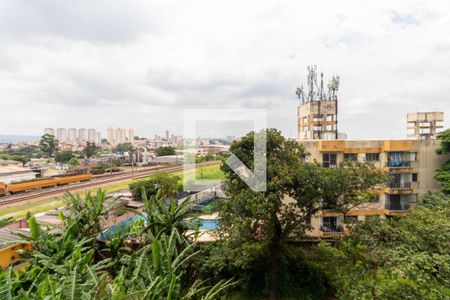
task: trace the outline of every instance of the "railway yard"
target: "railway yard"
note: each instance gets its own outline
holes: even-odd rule
[[[126,188],[128,183],[132,180],[145,178],[159,172],[173,172],[175,173],[183,171],[183,165],[157,165],[159,166],[146,167],[134,170],[133,172],[127,171],[110,174],[94,175],[90,180],[70,183],[62,185],[35,189],[10,195],[4,195],[0,197],[0,218],[12,217],[17,218],[23,217],[29,211],[34,213],[43,212],[47,210],[63,206],[62,196],[67,192],[72,192],[77,193],[100,188],[108,189],[111,191]],[[212,161],[197,164],[198,169],[214,167],[219,167],[219,161]]]

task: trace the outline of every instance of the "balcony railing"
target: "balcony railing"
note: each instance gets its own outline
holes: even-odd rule
[[[410,209],[410,204],[386,204],[384,208],[390,211],[406,211]]]
[[[401,160],[390,160],[387,162],[387,166],[393,168],[410,167],[411,167],[411,161]]]
[[[404,183],[396,182],[391,182],[388,187],[392,189],[411,189],[412,187],[412,182],[402,182]]]
[[[342,226],[328,226],[324,225],[320,227],[320,231],[324,232],[322,233],[333,234],[343,234],[344,231]]]

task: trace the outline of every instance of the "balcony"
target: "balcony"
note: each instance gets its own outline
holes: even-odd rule
[[[387,204],[385,205],[385,209],[393,212],[399,212],[406,211],[410,209],[410,205],[409,203],[403,204],[398,203],[396,204]]]
[[[388,155],[387,159],[386,168],[388,172],[393,173],[411,172],[412,170],[412,164],[410,164],[416,160],[416,154],[412,152],[389,152]]]
[[[388,186],[384,189],[384,192],[388,194],[411,194],[414,192],[412,186],[412,182],[404,182],[392,181],[394,182],[390,182]]]
[[[404,215],[411,207],[411,203],[415,202],[417,199],[417,195],[388,195],[385,205],[386,213],[386,215],[394,216],[397,215]]]
[[[333,238],[341,236],[344,234],[344,230],[343,226],[339,225],[338,226],[332,225],[324,225],[320,227],[320,236],[324,238]]]

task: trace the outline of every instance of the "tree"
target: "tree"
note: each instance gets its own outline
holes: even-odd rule
[[[65,163],[69,162],[72,158],[75,158],[72,151],[63,151],[59,152],[56,152],[55,156],[55,160],[56,162]]]
[[[87,158],[91,158],[93,156],[97,153],[98,147],[94,144],[96,143],[87,142],[86,146],[83,151]]]
[[[48,134],[44,134],[41,138],[39,145],[41,151],[47,155],[48,157],[52,157],[55,152],[57,149],[59,143],[57,139],[52,135]]]
[[[119,144],[114,148],[114,152],[122,154],[126,152],[132,152],[134,149],[133,145],[130,143],[122,143],[124,144]]]
[[[346,168],[334,169],[324,168],[316,164],[310,164],[302,162],[307,154],[302,146],[294,141],[284,139],[279,131],[272,129],[266,131],[267,147],[267,190],[263,192],[254,192],[226,165],[221,166],[226,176],[226,191],[231,198],[224,201],[220,209],[220,225],[222,229],[221,236],[233,250],[237,254],[236,261],[243,265],[251,264],[253,260],[265,255],[269,257],[270,261],[268,279],[269,299],[277,299],[278,288],[279,262],[285,250],[288,241],[301,239],[309,227],[307,220],[315,214],[327,203],[333,203],[336,207],[346,211],[368,199],[367,195],[374,186],[383,182],[384,178],[379,172],[370,167],[358,165]],[[230,152],[234,154],[246,165],[252,170],[254,150],[253,140],[263,133],[250,132],[239,141],[234,141],[230,148]]]
[[[435,179],[439,181],[442,185],[441,189],[445,194],[450,195],[450,159],[447,160],[435,174]],[[448,129],[438,134],[438,138],[441,142],[440,148],[437,149],[437,153],[443,155],[450,153],[450,129]]]
[[[165,200],[173,198],[181,191],[181,178],[164,172],[159,172],[151,177],[150,179],[138,181],[134,182],[130,184],[130,189],[133,195],[133,198],[138,201],[144,201],[144,196],[149,198],[155,196],[159,193],[162,200]]]
[[[272,129],[266,131],[267,149],[267,190],[263,192],[253,192],[225,163],[222,167],[226,177],[226,192],[231,196],[229,200],[224,201],[219,213],[221,219],[220,224],[223,233],[222,238],[229,241],[230,247],[241,249],[234,251],[240,255],[239,262],[245,265],[250,263],[254,259],[267,253],[270,258],[269,297],[273,299],[277,298],[277,287],[278,263],[280,255],[284,220],[290,213],[286,211],[282,201],[287,191],[287,186],[292,179],[291,167],[300,164],[306,153],[301,145],[293,141],[285,140],[279,131]],[[254,139],[259,138],[264,132],[257,133],[251,132],[238,141],[233,142],[230,148],[230,152],[236,155],[248,168],[253,169]]]
[[[175,148],[170,146],[164,146],[157,148],[155,151],[158,156],[162,156],[175,155]]]
[[[398,219],[381,219],[377,217],[368,218],[364,223],[359,224],[352,230],[352,234],[339,243],[337,248],[323,242],[317,249],[317,259],[322,263],[322,267],[327,271],[339,299],[450,299],[450,253],[448,249],[450,226],[450,198],[444,194],[426,195],[423,201],[424,205],[420,204],[405,216]]]
[[[73,158],[72,156],[68,162],[71,167],[75,167],[80,165],[80,163],[76,157],[74,155]]]

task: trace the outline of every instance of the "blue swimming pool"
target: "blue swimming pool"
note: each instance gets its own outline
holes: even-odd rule
[[[131,226],[137,222],[141,221],[145,223],[146,217],[145,213],[134,216],[110,227],[106,229],[99,235],[102,240],[110,240],[113,235],[119,232],[126,233],[127,227]],[[212,220],[198,219],[193,222],[196,226],[191,229],[196,229],[198,225],[198,230],[204,230],[206,231],[219,229],[219,225],[217,220]]]
[[[215,230],[219,229],[219,225],[217,220],[206,220],[200,219],[200,225],[199,230]]]

